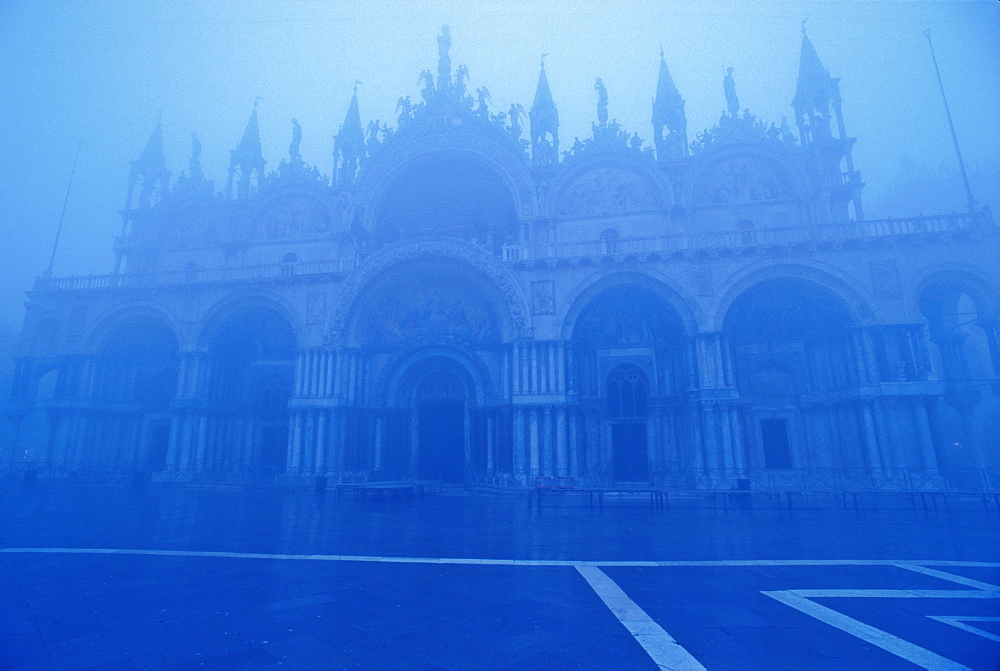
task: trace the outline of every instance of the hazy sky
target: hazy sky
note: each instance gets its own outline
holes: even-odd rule
[[[192,130],[200,134],[204,170],[218,185],[224,183],[229,151],[235,147],[257,95],[267,169],[274,169],[287,151],[293,116],[303,125],[302,153],[304,160],[330,173],[334,135],[344,116],[354,81],[358,79],[362,119],[394,120],[396,100],[406,93],[419,100],[417,73],[436,64],[436,36],[443,22],[452,26],[452,62],[469,66],[472,87],[488,86],[496,108],[506,110],[513,100],[530,106],[542,52],[560,117],[563,148],[587,134],[596,115],[594,77],[601,76],[609,92],[609,115],[648,140],[660,44],[687,106],[690,137],[716,122],[725,105],[721,84],[724,66],[733,66],[741,105],[769,122],[791,114],[803,17],[823,63],[841,82],[848,133],[858,138],[854,160],[869,185],[868,197],[894,176],[904,152],[922,165],[954,160],[923,30],[931,27],[960,139],[969,162],[996,156],[1000,141],[1000,4],[995,0],[770,2],[489,0],[336,1],[330,0],[161,2],[0,0],[0,211],[4,241],[0,266],[0,325],[20,322],[24,290],[46,265],[77,141],[83,145],[55,270],[57,275],[109,272],[127,186],[128,162],[137,157],[162,111],[167,162],[175,177],[186,168]]]

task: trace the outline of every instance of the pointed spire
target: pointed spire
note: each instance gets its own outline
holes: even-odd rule
[[[805,21],[803,21],[802,30],[802,41],[800,55],[800,63],[798,79],[801,87],[803,82],[823,82],[830,79],[829,72],[824,68],[814,47],[808,37],[805,27]]]
[[[143,208],[148,207],[158,184],[161,194],[166,188],[170,173],[166,169],[163,149],[162,126],[162,113],[157,117],[157,122],[142,152],[136,161],[132,161],[129,180],[129,190],[127,200],[126,209],[130,209],[134,206]],[[136,184],[140,185],[140,190],[137,202],[133,204],[132,197]]]
[[[257,104],[260,98],[255,98],[253,109],[237,148],[231,152],[231,157],[227,189],[227,194],[231,197],[233,184],[237,168],[239,168],[239,181],[237,185],[237,197],[242,199],[248,197],[255,182],[260,180],[264,174],[265,161],[262,156],[257,110]]]
[[[830,138],[831,105],[839,109],[840,101],[838,79],[832,78],[820,59],[806,32],[804,19],[802,26],[802,39],[796,93],[792,103],[803,144],[813,141]]]
[[[357,90],[359,82],[355,82],[351,101],[343,124],[336,135],[334,149],[335,167],[334,171],[335,179],[340,182],[349,182],[355,178],[366,156],[365,150],[364,133],[360,116],[357,94]]]
[[[553,165],[558,162],[558,112],[553,100],[548,82],[544,65],[544,59],[547,54],[543,54],[535,96],[529,114],[533,162],[536,166],[543,167]]]
[[[663,160],[669,157],[682,157],[688,155],[688,146],[686,132],[685,102],[681,97],[672,78],[664,57],[664,52],[661,46],[658,78],[655,98],[653,102],[652,119],[658,159]]]
[[[149,139],[138,160],[132,164],[139,165],[157,170],[163,170],[165,165],[163,149],[162,126],[162,114],[159,113],[156,125]]]

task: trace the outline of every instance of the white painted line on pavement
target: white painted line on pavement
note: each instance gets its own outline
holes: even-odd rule
[[[653,660],[659,669],[705,671],[705,667],[684,648],[644,611],[610,578],[597,566],[576,566],[577,571],[584,577],[597,594]]]
[[[763,591],[762,593],[823,622],[896,655],[923,668],[938,671],[969,671],[968,668],[949,659],[827,607],[812,601],[802,595],[803,589],[793,591]]]
[[[928,616],[929,618],[952,626],[962,630],[996,642],[1000,642],[1000,635],[994,634],[985,630],[974,627],[965,623],[972,622],[1000,622],[1000,617],[976,616]]]
[[[624,567],[737,567],[792,566],[812,567],[819,566],[896,566],[906,568],[913,566],[939,566],[1000,568],[1000,562],[897,559],[893,560],[839,559],[692,560],[550,560],[428,557],[409,557],[349,555],[265,553],[117,548],[0,547],[0,554],[88,554],[164,556],[197,558],[204,557],[255,559],[396,563],[519,566],[561,566],[566,567],[589,566]]]

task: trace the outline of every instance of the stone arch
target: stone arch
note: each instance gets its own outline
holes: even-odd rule
[[[283,297],[276,294],[246,291],[230,295],[216,302],[205,311],[200,321],[201,325],[193,344],[198,351],[206,351],[213,336],[222,323],[231,316],[245,309],[262,308],[273,310],[287,321],[295,335],[296,347],[301,348],[304,331],[303,321],[297,309]]]
[[[175,395],[180,361],[180,346],[177,334],[163,318],[149,313],[135,312],[121,316],[108,325],[94,345],[94,354],[98,362],[93,385],[95,399],[106,402],[137,403],[149,410],[166,411]]]
[[[124,321],[133,318],[143,317],[162,321],[169,329],[177,340],[179,347],[183,348],[183,340],[182,331],[172,313],[157,304],[135,301],[110,309],[99,315],[92,321],[90,327],[85,330],[82,340],[84,344],[82,349],[84,353],[92,354],[96,353],[100,345],[112,330]]]
[[[655,294],[674,310],[683,325],[684,331],[683,335],[691,335],[698,331],[699,318],[695,311],[697,303],[681,289],[652,274],[629,271],[611,271],[596,277],[589,278],[578,286],[570,295],[572,299],[567,302],[563,312],[557,316],[557,323],[561,324],[561,339],[572,340],[574,329],[581,313],[588,304],[605,292],[619,286],[632,285],[640,287]]]
[[[749,142],[735,142],[721,145],[695,159],[683,177],[681,189],[681,200],[685,206],[706,205],[720,205],[741,202],[756,202],[772,200],[805,200],[808,196],[810,188],[808,176],[801,168],[790,160],[786,152],[757,143]],[[726,174],[733,178],[726,185],[720,181]]]
[[[386,371],[378,387],[378,392],[387,407],[407,407],[409,393],[421,371],[421,367],[449,362],[462,371],[462,376],[467,386],[467,398],[478,406],[486,405],[493,395],[488,373],[480,360],[472,355],[450,348],[433,346],[410,351],[394,359],[386,367]]]
[[[515,155],[507,148],[485,137],[469,133],[446,133],[421,135],[382,150],[365,168],[360,177],[354,202],[358,204],[352,218],[361,228],[370,233],[374,230],[376,208],[395,180],[417,161],[449,154],[469,159],[492,170],[505,183],[513,201],[515,214],[521,219],[527,219],[537,214],[534,184],[524,157]]]
[[[251,229],[249,234],[253,239],[268,242],[287,240],[296,241],[330,237],[340,228],[341,210],[329,201],[329,197],[312,189],[296,186],[275,189],[261,195],[249,217]]]
[[[327,344],[342,346],[349,341],[359,304],[369,288],[390,270],[411,262],[424,262],[437,258],[467,269],[474,276],[482,278],[481,288],[495,296],[502,309],[497,311],[502,341],[525,339],[531,336],[530,313],[523,291],[505,267],[493,257],[470,243],[449,239],[434,238],[411,242],[406,242],[388,246],[367,259],[348,280],[335,300],[331,311],[327,331]]]
[[[767,263],[766,265],[745,269],[733,277],[726,283],[727,287],[716,304],[714,314],[710,317],[711,330],[721,331],[727,314],[734,301],[747,290],[761,282],[773,279],[804,280],[820,286],[836,295],[847,307],[855,323],[861,325],[875,321],[875,315],[870,306],[870,301],[857,290],[849,279],[839,276],[828,270],[800,264],[779,264]]]
[[[968,269],[968,267],[937,267],[927,272],[922,273],[908,288],[904,297],[908,313],[919,322],[926,318],[926,311],[927,292],[935,286],[949,286],[968,295],[982,318],[1000,319],[1000,292],[986,278],[988,274],[979,269]]]
[[[545,201],[545,215],[562,217],[591,216],[609,216],[635,212],[666,210],[673,206],[673,193],[670,186],[648,158],[630,153],[597,152],[572,163],[570,167],[560,172],[547,191],[551,195]]]

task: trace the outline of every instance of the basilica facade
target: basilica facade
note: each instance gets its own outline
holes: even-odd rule
[[[40,278],[30,292],[13,387],[5,409],[16,436],[0,458],[57,474],[97,469],[144,472],[160,480],[267,480],[292,483],[323,475],[334,482],[431,481],[470,487],[531,488],[543,477],[554,483],[697,488],[723,482],[763,483],[780,474],[836,472],[929,479],[1000,470],[1000,267],[1000,238],[989,211],[871,221],[862,212],[862,177],[853,164],[838,87],[804,34],[797,83],[789,72],[790,122],[766,123],[740,107],[731,69],[721,87],[727,108],[715,127],[688,137],[685,104],[661,55],[652,111],[652,147],[608,117],[607,91],[595,81],[596,115],[590,138],[560,145],[558,110],[542,64],[533,105],[494,111],[486,88],[472,89],[465,66],[452,67],[447,27],[438,35],[438,68],[422,72],[420,101],[400,97],[395,124],[362,123],[356,91],[335,142],[332,178],[302,162],[296,121],[288,156],[270,173],[261,152],[255,109],[232,156],[228,181],[218,189],[201,171],[197,137],[187,171],[171,182],[164,165],[159,125],[132,170],[114,272],[101,276]]]

